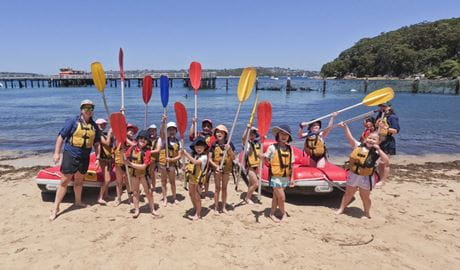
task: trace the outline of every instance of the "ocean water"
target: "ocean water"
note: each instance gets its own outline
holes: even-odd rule
[[[0,150],[10,150],[37,153],[53,152],[56,136],[67,118],[76,116],[79,112],[79,105],[82,99],[91,99],[96,103],[95,118],[107,118],[100,93],[94,88],[36,88],[8,89],[0,88]],[[393,102],[393,107],[400,119],[401,131],[397,136],[397,153],[403,154],[460,153],[460,96],[435,94],[413,94],[406,92],[397,92]],[[259,91],[259,101],[266,100],[272,102],[273,114],[272,125],[284,123],[289,125],[296,137],[299,121],[306,121],[360,102],[365,95],[361,81],[327,81],[327,92],[317,91]],[[210,118],[217,124],[224,123],[230,129],[238,104],[236,90],[239,79],[229,79],[229,90],[225,89],[225,79],[218,79],[216,90],[199,90],[198,107],[198,119]],[[125,103],[127,120],[143,129],[144,121],[144,105],[140,87],[125,88]],[[173,102],[179,101],[184,103],[189,113],[189,125],[194,111],[194,99],[193,92],[182,86],[182,82],[175,80],[174,85],[170,90],[170,101],[167,107],[168,119],[175,121]],[[350,150],[342,130],[338,128],[332,131],[326,141],[330,155],[347,155]],[[236,146],[240,142],[243,130],[248,122],[255,95],[254,90],[250,98],[243,105],[235,130],[233,140]],[[154,123],[159,126],[163,109],[160,98],[159,88],[155,87],[148,108],[148,124]],[[120,88],[108,88],[105,91],[111,113],[120,110]],[[308,87],[317,90],[322,88],[322,81],[299,78],[291,80],[294,87]],[[376,107],[361,106],[339,115],[336,122],[376,109]],[[277,81],[261,78],[258,86],[285,86],[287,78],[281,78]],[[358,138],[362,130],[362,122],[358,121],[350,125],[353,134]],[[395,90],[407,90],[408,82],[390,82]],[[368,91],[387,86],[384,82],[371,82]],[[303,142],[296,138],[294,145],[301,146]],[[323,126],[327,125],[327,119]]]

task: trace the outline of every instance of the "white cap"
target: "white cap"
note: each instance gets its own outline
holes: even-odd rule
[[[153,124],[149,126],[148,129],[157,129],[157,126],[154,124]]]
[[[174,122],[168,122],[166,127],[169,128],[169,127],[173,127],[177,129],[177,124]]]
[[[101,118],[98,119],[94,122],[97,124],[107,124],[107,121],[105,119]]]
[[[91,100],[87,99],[86,99],[82,101],[80,105],[81,106],[86,105],[90,105],[94,106],[94,104]]]

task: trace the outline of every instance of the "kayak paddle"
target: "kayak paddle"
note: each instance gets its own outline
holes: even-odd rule
[[[124,114],[120,112],[118,113],[113,113],[111,114],[109,119],[112,130],[117,143],[121,150],[123,160],[125,160],[125,153],[124,149],[125,143],[127,139],[127,125]],[[128,181],[129,185],[128,194],[132,196],[132,193],[131,188],[132,188],[130,176],[128,168],[128,167],[125,163],[125,168]]]
[[[340,113],[359,106],[361,105],[372,106],[376,106],[383,103],[387,102],[393,99],[394,97],[394,92],[392,88],[388,87],[386,87],[372,92],[366,96],[364,98],[361,102],[351,106],[345,108],[338,111],[336,111]],[[302,126],[306,126],[310,124],[328,117],[332,116],[332,113],[326,115],[310,121],[306,122],[302,122]]]
[[[107,114],[107,117],[109,117],[109,111],[104,91],[106,86],[106,77],[101,63],[99,62],[93,62],[91,65],[91,71],[93,79],[93,81],[98,91],[101,92],[104,104],[105,109]]]
[[[189,72],[189,76],[192,88],[194,89],[195,105],[194,117],[197,119],[197,102],[198,88],[199,90],[201,84],[202,70],[201,64],[198,62],[192,62],[190,65]],[[197,136],[197,127],[195,122],[194,137],[195,139]]]
[[[122,48],[120,46],[119,53],[119,67],[120,75],[121,93],[121,106],[120,110],[124,115],[125,110],[124,101],[124,64],[123,60],[124,56]]]
[[[174,104],[174,108],[176,117],[176,121],[178,126],[178,130],[180,134],[181,146],[182,150],[184,147],[184,138],[187,126],[187,112],[185,106],[180,102],[175,102]],[[187,184],[185,180],[185,189],[187,189]],[[184,162],[181,163],[184,164]]]
[[[166,108],[169,100],[169,80],[167,76],[161,74],[160,79],[160,89],[161,101],[164,109],[163,111],[163,115],[167,117],[167,112]],[[164,127],[165,141],[165,145],[166,157],[169,157],[168,152],[169,145],[168,138],[167,129],[165,125]],[[167,168],[169,168],[169,162],[167,162]]]
[[[256,92],[256,95],[252,110],[249,121],[249,125],[251,125],[252,126],[254,118],[255,113],[257,108],[258,98],[258,92]],[[246,160],[246,154],[245,156],[250,130],[246,135],[246,137],[243,143],[243,159],[241,162],[241,164],[245,164]],[[240,178],[238,176],[235,187],[235,191],[238,190],[238,186]],[[241,171],[242,167],[240,165],[238,175],[241,175]]]
[[[259,103],[257,110],[257,118],[258,130],[260,138],[260,142],[262,147],[262,154],[263,152],[263,147],[264,141],[267,135],[270,128],[272,117],[272,107],[270,102],[266,101],[263,101]],[[258,189],[258,196],[259,202],[261,199],[261,185],[262,177],[263,163],[263,159],[260,159],[259,168],[259,173],[258,178],[259,182]]]
[[[244,68],[239,80],[237,92],[239,103],[237,111],[231,128],[230,133],[227,139],[227,144],[230,144],[233,133],[243,102],[248,99],[252,91],[256,78],[256,68]],[[222,170],[224,162],[226,158],[227,152],[225,149],[224,152],[220,167]]]
[[[142,95],[145,106],[144,128],[145,130],[147,127],[147,118],[148,104],[151,98],[152,94],[152,87],[153,89],[152,82],[152,77],[149,75],[147,75],[143,78]]]

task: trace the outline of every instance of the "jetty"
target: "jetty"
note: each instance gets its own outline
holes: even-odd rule
[[[80,74],[76,75],[73,74],[69,75],[32,76],[10,76],[0,77],[0,83],[2,83],[4,88],[42,88],[46,87],[50,88],[59,87],[92,87],[94,84],[91,74]],[[179,81],[185,87],[190,87],[189,73],[185,72],[162,72],[160,73],[142,73],[125,75],[124,78],[125,87],[142,87],[142,81],[145,75],[151,75],[153,78],[154,86],[158,88],[158,83],[160,76],[164,75],[168,77],[171,89],[174,85],[174,81]],[[216,72],[202,72],[201,89],[216,89]],[[121,82],[119,74],[106,73],[106,83],[107,87],[117,87]]]

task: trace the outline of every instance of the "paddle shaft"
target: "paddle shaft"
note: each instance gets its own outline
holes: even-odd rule
[[[194,98],[195,106],[194,111],[194,115],[196,121],[197,119],[197,91],[195,91]],[[194,139],[198,138],[197,137],[197,122],[195,122],[194,129]]]
[[[234,129],[236,125],[237,120],[241,109],[242,103],[243,102],[239,102],[238,108],[236,114],[231,128],[230,133],[227,139],[227,144],[230,144]],[[220,169],[222,169],[227,155],[227,149],[224,150],[222,161],[221,159]]]
[[[103,90],[102,95],[104,105],[107,115],[108,118],[106,119],[110,119],[110,115],[106,99],[104,91]]]
[[[148,105],[146,102],[145,106],[145,110],[144,121],[144,129],[147,129],[147,117],[148,109]]]
[[[345,124],[351,123],[368,117],[374,114],[375,112],[376,111],[371,111],[366,113],[365,113],[354,117],[343,121],[341,121]],[[339,124],[334,124],[330,129],[339,127]],[[328,129],[329,128],[325,128],[324,130]]]
[[[317,121],[324,119],[333,115],[332,114],[331,112],[330,114],[328,114],[319,118],[306,122],[302,122],[302,126],[306,126]],[[352,109],[361,105],[365,104],[365,102],[363,101],[361,102],[356,104],[337,111],[339,113]],[[366,101],[366,103],[383,97],[387,95],[385,92],[384,94],[378,95],[374,97],[368,98]]]
[[[166,161],[166,166],[169,170],[169,161],[166,160],[169,158],[168,150],[169,146],[168,139],[167,126],[165,125],[164,127],[165,131],[164,129],[165,139],[165,145]],[[166,107],[164,107],[163,115],[167,116],[166,115]]]
[[[131,195],[132,193],[132,184],[130,175],[128,165],[125,164],[125,168],[128,181],[129,186],[128,190],[128,194]],[[125,154],[125,152],[123,148],[122,149],[122,156],[124,161],[126,159]],[[129,200],[131,200],[130,198]]]
[[[124,94],[124,79],[122,78],[120,82],[121,84],[121,106],[120,110],[123,114],[125,113]]]
[[[258,172],[257,176],[258,178],[258,192],[257,197],[258,195],[258,200],[261,201],[261,187],[262,179],[263,161],[265,159],[261,158],[260,157]],[[263,151],[263,149],[264,137],[261,137],[262,153]]]

